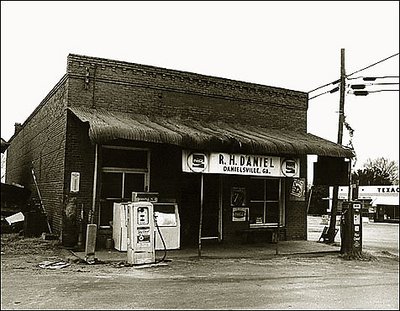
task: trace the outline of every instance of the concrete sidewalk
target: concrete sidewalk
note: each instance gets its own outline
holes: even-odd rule
[[[270,258],[277,255],[288,255],[311,254],[340,253],[340,247],[337,243],[330,245],[321,242],[309,241],[282,241],[277,244],[270,243],[256,244],[225,245],[223,244],[211,244],[203,243],[201,251],[201,258]],[[115,249],[109,250],[104,249],[95,251],[95,258],[100,261],[105,262],[123,262],[127,260],[127,252],[121,252]],[[198,258],[198,248],[184,248],[177,250],[167,250],[165,259],[170,260],[182,258]],[[73,255],[83,260],[85,259],[85,252],[71,251]],[[159,259],[165,255],[163,250],[156,250],[156,258]]]

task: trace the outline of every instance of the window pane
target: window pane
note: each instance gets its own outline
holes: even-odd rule
[[[102,167],[115,167],[132,168],[136,168],[147,169],[147,151],[143,150],[126,150],[122,149],[102,148]]]
[[[124,198],[130,200],[132,199],[132,192],[142,192],[145,190],[144,187],[144,176],[146,175],[142,174],[126,173],[125,176]]]
[[[277,202],[269,202],[267,203],[266,214],[266,222],[269,223],[278,223],[279,207],[279,203]]]
[[[263,223],[264,215],[264,203],[256,203],[252,202],[254,203],[250,203],[249,216],[250,224],[256,224]]]
[[[279,200],[279,179],[267,179],[266,182],[266,199],[269,200]]]
[[[122,192],[122,173],[102,173],[102,183],[101,194],[101,198],[121,198]]]
[[[264,200],[264,179],[259,179],[251,178],[249,184],[249,199],[252,200]]]

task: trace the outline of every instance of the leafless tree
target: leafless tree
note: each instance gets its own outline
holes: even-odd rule
[[[364,186],[367,185],[395,185],[399,184],[398,165],[395,161],[382,157],[374,159],[367,159],[367,160],[362,169],[357,170],[352,177],[353,181],[358,180],[360,185]]]

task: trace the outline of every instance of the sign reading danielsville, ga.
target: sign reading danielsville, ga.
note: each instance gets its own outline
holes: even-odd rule
[[[232,154],[224,153],[209,153],[193,152],[185,150],[182,153],[182,169],[184,172],[207,173],[228,174],[261,176],[280,177],[299,177],[300,165],[299,159],[295,158],[285,158],[273,156],[259,155]]]

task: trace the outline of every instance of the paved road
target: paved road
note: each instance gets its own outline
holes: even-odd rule
[[[398,236],[392,234],[399,225],[367,224],[365,232],[370,229],[389,239],[378,244],[379,237],[369,239],[369,234],[365,233],[365,243],[380,256],[370,261],[347,261],[336,254],[314,255],[280,256],[258,259],[245,258],[241,259],[179,258],[158,267],[140,269],[113,264],[95,265],[73,264],[66,268],[58,270],[41,269],[36,264],[42,260],[48,260],[52,254],[49,250],[43,253],[39,250],[2,255],[1,260],[2,275],[1,298],[2,309],[184,309],[391,309],[399,310],[399,264],[398,257],[380,251],[392,248],[396,243],[398,251]],[[320,236],[316,228],[321,225],[317,221],[310,227],[311,235]]]
[[[334,255],[327,255],[320,257],[282,257],[270,260],[226,259],[176,260],[168,265],[149,269],[139,269],[127,267],[120,268],[109,266],[75,266],[60,270],[44,270],[20,267],[11,274],[2,274],[2,308],[40,309],[44,308],[57,309],[123,309],[127,308],[152,309],[189,309],[193,308],[208,309],[236,309],[240,308],[257,309],[398,309],[399,272],[398,263],[392,259],[381,259],[377,261],[345,261]]]
[[[399,223],[383,223],[367,222],[367,218],[363,218],[363,250],[374,252],[390,252],[399,256]],[[324,226],[329,224],[324,223],[321,217],[308,216],[308,240],[313,241],[318,241]],[[340,226],[337,226],[339,230],[335,238],[335,242],[339,243],[341,242],[340,235]]]

